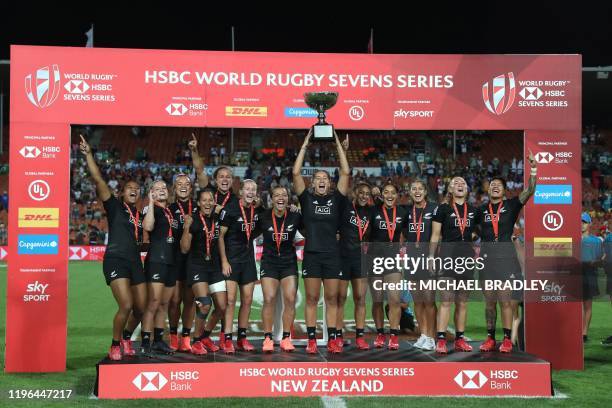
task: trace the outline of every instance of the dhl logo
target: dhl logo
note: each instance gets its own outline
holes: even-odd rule
[[[238,106],[226,106],[225,111],[226,116],[237,116],[260,117],[267,117],[268,109],[267,107],[260,107]]]
[[[19,208],[18,219],[18,227],[23,228],[50,228],[59,227],[59,208]]]
[[[572,257],[572,237],[550,238],[535,237],[534,240],[534,256],[539,257]]]

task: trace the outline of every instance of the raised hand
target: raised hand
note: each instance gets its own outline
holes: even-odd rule
[[[91,147],[81,133],[80,137],[81,139],[80,146],[80,150],[83,155],[87,155],[91,153]]]
[[[188,143],[188,148],[192,151],[197,151],[198,146],[198,142],[194,132],[193,134],[192,132],[192,138]]]

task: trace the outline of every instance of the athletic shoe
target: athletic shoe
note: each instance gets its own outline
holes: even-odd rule
[[[436,345],[435,352],[441,354],[447,354],[448,352],[447,348],[446,339],[438,339]]]
[[[203,339],[202,338],[201,342],[203,346],[208,350],[206,351],[215,352],[221,349],[216,345],[214,343],[209,337],[207,337]]]
[[[374,347],[377,348],[382,348],[385,346],[386,340],[386,336],[383,334],[378,334],[375,339],[374,342]]]
[[[171,349],[166,342],[162,340],[157,340],[159,341],[154,341],[150,349],[154,352],[162,354],[173,354],[175,350]]]
[[[122,339],[121,342],[121,346],[123,350],[123,355],[126,356],[134,356],[136,353],[132,346],[132,341],[130,340],[126,340]]]
[[[318,352],[317,344],[316,339],[309,339],[307,344],[306,351],[309,354],[317,354]]]
[[[292,344],[291,339],[290,337],[285,337],[287,338],[282,339],[280,343],[280,347],[282,351],[289,352],[291,352],[295,350],[295,346]]]
[[[270,337],[266,337],[263,342],[262,350],[264,353],[267,352],[274,352],[274,342]]]
[[[471,352],[473,348],[467,342],[464,338],[460,338],[455,340],[455,344],[454,347],[455,351],[466,352]]]
[[[249,342],[247,338],[242,338],[237,340],[237,349],[241,351],[252,352],[250,351],[255,351],[255,349],[253,345]]]
[[[201,341],[195,341],[191,346],[190,351],[192,354],[197,355],[203,355],[207,354],[207,351],[204,345]]]
[[[187,352],[187,353],[191,351],[190,337],[186,336],[182,336],[180,340],[179,347],[178,351],[183,352]]]
[[[357,337],[355,343],[357,349],[362,350],[369,350],[370,348],[369,344],[366,341],[363,337]]]
[[[422,348],[424,344],[427,339],[427,336],[423,334],[421,334],[421,335],[415,343],[413,343],[413,347],[420,349],[422,349]]]
[[[610,336],[605,339],[601,341],[601,344],[607,346],[608,346],[612,345],[612,336]]]
[[[173,350],[171,351],[177,351],[179,347],[179,339],[177,334],[170,334],[169,339],[170,340],[169,344],[169,348]]]
[[[480,352],[491,352],[495,351],[496,347],[496,342],[492,337],[488,336],[485,342],[482,343],[479,348]]]
[[[142,345],[142,343],[141,342],[140,350],[140,354],[144,356],[150,356],[151,352],[151,346],[150,342],[148,345]]]
[[[435,341],[433,338],[426,336],[426,338],[421,348],[424,351],[431,351],[435,350],[436,346]]]
[[[398,337],[399,336],[391,334],[389,338],[388,347],[389,350],[398,350],[399,348],[399,344]]]
[[[340,350],[337,343],[336,339],[329,339],[327,345],[327,349],[328,353],[340,353]]]
[[[120,346],[111,346],[108,355],[109,358],[114,361],[118,361],[122,359],[121,349]]]
[[[220,331],[219,338],[217,346],[218,346],[220,350],[223,350],[225,343],[225,333]]]
[[[343,350],[344,346],[344,339],[340,337],[337,337],[336,339],[337,349],[338,347],[338,351],[340,354]]]
[[[235,353],[235,349],[233,341],[231,339],[227,339],[224,341],[223,348],[225,354],[233,354]]]
[[[511,353],[513,348],[513,345],[510,339],[506,337],[505,337],[502,342],[502,343],[499,348],[499,351],[503,353]]]

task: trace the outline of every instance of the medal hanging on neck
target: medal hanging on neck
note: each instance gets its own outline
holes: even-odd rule
[[[392,217],[393,222],[391,223],[388,216],[385,206],[383,204],[382,208],[384,216],[386,223],[388,236],[389,238],[389,242],[393,242],[394,237],[396,228],[396,213],[397,207],[393,205],[393,215],[392,213],[393,219]]]
[[[495,239],[494,237],[495,242],[498,242],[499,238],[499,223],[501,211],[503,207],[503,202],[504,201],[500,202],[497,210],[497,213],[494,215],[492,204],[493,203],[489,202],[489,214],[491,218],[491,222],[494,234]]]
[[[212,241],[215,231],[215,222],[213,217],[211,215],[212,223],[210,229],[209,229],[207,224],[205,218],[201,212],[200,214],[200,218],[203,225],[203,230],[205,238],[205,260],[210,262],[211,256],[211,245]]]

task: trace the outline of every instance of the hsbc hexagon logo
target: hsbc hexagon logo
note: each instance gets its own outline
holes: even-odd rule
[[[83,260],[88,254],[87,250],[81,247],[69,247],[70,252],[69,259],[70,260]]]
[[[167,111],[169,115],[174,116],[183,116],[188,110],[186,106],[184,104],[180,103],[170,103],[170,104],[166,106],[165,110]]]
[[[488,379],[481,371],[477,370],[462,370],[455,376],[454,381],[463,389],[480,389],[487,383]]]
[[[25,77],[25,91],[28,99],[35,107],[44,108],[48,107],[55,102],[59,94],[60,86],[60,73],[58,65],[54,64],[51,68],[47,66],[37,69],[34,74],[30,74]]]
[[[69,80],[64,86],[65,90],[72,94],[82,94],[86,92],[90,89],[90,87],[86,81],[82,80]]]
[[[530,86],[526,87],[523,87],[519,93],[520,96],[525,100],[536,100],[540,99],[543,95],[544,94],[542,90],[538,87]]]
[[[516,87],[514,75],[511,71],[507,74],[503,74],[496,77],[491,81],[485,82],[482,86],[482,93],[483,101],[487,109],[492,113],[496,115],[500,115],[507,112],[513,105],[515,98]]]
[[[154,391],[159,391],[166,385],[168,381],[164,375],[158,372],[142,372],[136,376],[132,382],[136,388],[143,392]]]
[[[542,164],[546,164],[550,163],[554,160],[554,156],[551,153],[547,152],[538,152],[534,157],[537,163]]]
[[[18,152],[25,158],[36,158],[41,154],[41,150],[38,147],[34,146],[25,146]]]

